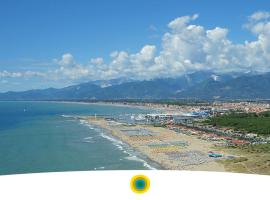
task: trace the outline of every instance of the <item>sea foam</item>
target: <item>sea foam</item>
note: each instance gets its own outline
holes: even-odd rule
[[[128,156],[123,159],[125,159],[129,160],[143,163],[143,166],[149,169],[151,169],[153,170],[157,168],[152,167],[149,163],[135,155],[136,153],[130,146],[124,143],[120,140],[116,139],[116,138],[109,135],[109,131],[104,130],[104,129],[89,123],[85,120],[80,119],[80,124],[84,125],[96,131],[102,137],[112,142],[113,145],[115,146],[124,153],[128,154]]]

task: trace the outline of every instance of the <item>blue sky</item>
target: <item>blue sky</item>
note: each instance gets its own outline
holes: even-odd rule
[[[255,1],[233,0],[221,1],[211,0],[191,0],[187,1],[175,0],[119,0],[115,1],[95,0],[88,1],[78,0],[16,0],[0,0],[0,91],[33,89],[34,88],[59,87],[90,80],[129,77],[136,79],[144,79],[173,76],[204,69],[210,69],[219,72],[252,70],[267,71],[268,39],[259,39],[270,37],[268,30],[270,4],[268,0]],[[263,54],[262,59],[256,62],[249,59],[240,64],[241,57],[256,56]],[[209,43],[209,37],[215,35],[223,43],[213,42]],[[172,26],[168,25],[175,20],[185,16],[190,18],[179,19]],[[263,28],[257,31],[256,26],[263,22]],[[186,42],[193,42],[194,46],[189,46]],[[236,69],[227,69],[233,65]],[[254,19],[250,16],[257,13]],[[237,54],[237,58],[232,57]]]

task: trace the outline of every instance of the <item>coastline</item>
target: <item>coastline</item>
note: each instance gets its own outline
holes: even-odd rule
[[[110,116],[104,115],[85,114],[85,113],[74,115],[74,113],[64,114],[60,112],[59,115],[71,118],[78,120],[82,119],[87,124],[95,125],[97,128],[101,127],[106,138],[106,135],[113,139],[113,138],[128,146],[128,152],[124,151],[126,146],[121,147],[116,144],[119,148],[129,155],[123,159],[132,160],[141,159],[141,162],[148,163],[155,168],[160,169],[167,169],[204,171],[223,171],[243,173],[262,174],[269,174],[270,170],[269,157],[270,148],[269,144],[240,145],[236,146],[227,146],[214,138],[207,139],[212,136],[208,132],[202,133],[195,128],[183,126],[180,125],[175,127],[170,124],[160,127],[159,124],[143,125],[129,123]],[[94,105],[109,106],[136,107],[136,105],[130,105],[117,103],[85,102],[74,102],[52,101],[46,101],[49,103]],[[209,155],[211,151],[222,156],[218,158],[210,160]],[[145,109],[149,108],[153,110],[152,104],[147,104],[139,108]],[[135,135],[130,134],[128,129],[139,129]],[[155,109],[165,110],[166,108],[162,106],[156,105]],[[44,101],[24,101],[27,102],[46,102]],[[143,132],[149,132],[148,136]],[[98,117],[95,120],[94,116]],[[131,137],[132,135],[136,137]]]
[[[23,101],[19,100],[21,101],[1,101],[4,102],[29,102],[46,103],[60,103],[67,104],[90,105],[110,106],[121,107],[133,108],[137,108],[142,109],[149,110],[153,109],[162,110],[162,108],[158,108],[144,105],[138,105],[128,104],[117,102],[119,103],[109,102],[93,102],[75,101],[70,101],[52,100],[53,101],[47,100],[33,100],[35,101],[31,100]]]
[[[101,128],[106,130],[109,134],[128,145],[137,152],[139,152],[140,156],[145,160],[151,163],[155,163],[160,167],[157,169],[180,170],[210,171],[226,171],[221,163],[216,162],[216,159],[209,158],[207,154],[208,150],[215,150],[211,143],[204,141],[182,134],[178,134],[173,131],[166,129],[158,127],[153,127],[145,125],[136,125],[135,127],[131,127],[121,124],[113,124],[109,122],[102,118],[86,117],[79,118],[86,121],[90,124]],[[152,136],[129,136],[122,132],[124,131],[122,130],[133,131],[137,129],[148,131],[155,134]],[[187,142],[189,146],[182,146],[174,145],[162,146],[163,143],[168,143],[172,141]],[[179,156],[177,155],[184,156],[184,160],[180,158],[172,159],[171,156]],[[157,146],[153,146],[155,145],[155,141],[157,144]]]
[[[130,157],[125,159],[131,160],[135,160],[139,162],[142,162],[144,166],[148,168],[150,170],[166,170],[161,165],[143,154],[139,151],[133,148],[131,145],[124,141],[120,138],[115,135],[112,134],[111,131],[98,125],[94,123],[89,122],[89,120],[80,117],[76,117],[76,119],[82,120],[83,122],[88,124],[92,126],[91,127],[99,129],[100,132],[101,130],[101,136],[113,142],[114,143],[121,143],[121,148],[125,148],[124,149],[123,151],[129,155]],[[119,144],[115,145],[118,146],[118,145]]]

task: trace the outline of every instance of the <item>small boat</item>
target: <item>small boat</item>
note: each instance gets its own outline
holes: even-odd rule
[[[209,151],[208,156],[211,157],[215,158],[222,157],[223,157],[223,155],[218,153],[210,152]]]

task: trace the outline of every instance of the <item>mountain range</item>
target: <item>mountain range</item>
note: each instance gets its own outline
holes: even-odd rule
[[[208,71],[199,71],[174,78],[160,78],[149,80],[140,80],[119,79],[91,81],[58,89],[54,88],[31,90],[20,92],[12,92],[0,93],[0,100],[81,100],[106,100],[129,99],[200,99],[204,100],[223,99],[270,99],[270,73],[259,74],[254,72],[244,73],[236,73],[218,74]]]

